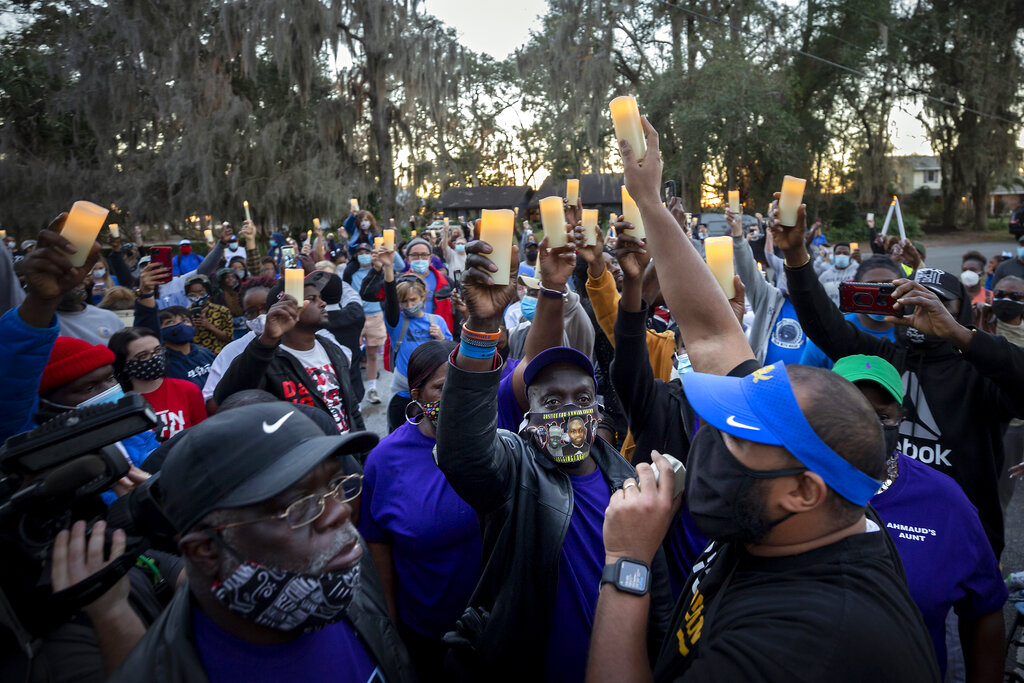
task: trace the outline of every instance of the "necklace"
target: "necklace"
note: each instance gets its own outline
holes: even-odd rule
[[[875,495],[877,495],[887,490],[894,482],[898,476],[898,454],[894,453],[887,459],[887,479],[878,490]]]

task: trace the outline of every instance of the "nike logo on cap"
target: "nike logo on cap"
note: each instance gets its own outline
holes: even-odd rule
[[[757,431],[760,431],[760,428],[744,424],[739,422],[735,419],[735,415],[730,415],[726,421],[728,425],[733,427]]]
[[[269,426],[265,420],[262,424],[263,431],[267,434],[272,434],[276,432],[288,418],[294,414],[294,411],[291,411]]]

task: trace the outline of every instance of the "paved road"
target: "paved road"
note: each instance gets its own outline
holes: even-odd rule
[[[976,250],[988,257],[996,255],[1003,251],[1015,252],[1017,244],[1011,240],[1001,241],[981,241],[952,244],[941,244],[931,245],[925,240],[927,250],[926,257],[926,262],[929,266],[959,274],[962,255],[968,251]]]

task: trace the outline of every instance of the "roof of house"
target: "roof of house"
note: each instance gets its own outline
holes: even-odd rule
[[[439,200],[439,207],[443,209],[507,209],[523,205],[529,198],[533,190],[528,186],[500,186],[456,187],[450,188],[443,193]]]
[[[997,186],[990,191],[990,194],[995,195],[1014,195],[1024,193],[1024,177],[1017,177],[1010,182],[1010,187],[1003,185]]]
[[[914,170],[941,170],[941,165],[938,156],[920,155],[893,156],[892,158],[896,164],[905,168],[908,167]]]
[[[621,204],[621,187],[623,183],[623,174],[583,174],[579,176],[580,184],[579,192],[583,207],[594,205],[615,204]],[[550,196],[565,196],[565,184],[564,180],[557,181],[550,175],[535,193],[529,204],[530,208],[537,208],[540,199]]]

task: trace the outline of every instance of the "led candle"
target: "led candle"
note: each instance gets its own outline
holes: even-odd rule
[[[873,221],[875,216],[873,212],[868,212],[866,220],[869,222]]]
[[[646,236],[642,219],[638,208],[635,202],[629,194],[625,185],[621,186],[621,193],[623,214],[622,215],[624,220],[632,224],[633,228],[625,232],[631,237],[638,239],[644,239]]]
[[[120,234],[119,233],[119,226],[116,224],[111,224],[107,227],[109,228],[110,236],[113,238],[119,238]]]
[[[411,231],[411,235],[413,238],[417,237],[418,233],[416,229],[412,229]]]
[[[784,177],[781,191],[781,195],[778,203],[779,219],[782,225],[787,227],[791,227],[795,226],[797,218],[797,211],[802,201],[806,180],[793,177],[788,175]]]
[[[83,266],[102,226],[109,212],[107,209],[87,201],[76,201],[66,219],[61,235],[71,243],[78,251],[74,254],[69,254],[69,259],[73,267]]]
[[[562,198],[551,196],[540,200],[540,211],[545,234],[548,239],[548,248],[555,248],[565,246],[567,242],[565,227],[565,217]]]
[[[245,211],[246,221],[252,222],[251,215],[249,209],[249,204],[247,200],[243,200],[243,206]]]
[[[708,266],[725,293],[726,297],[732,299],[735,295],[733,278],[735,273],[733,255],[733,241],[731,236],[721,236],[719,237],[709,237],[704,240],[705,255]]]
[[[285,294],[294,297],[300,307],[304,305],[304,269],[300,268],[285,268]]]
[[[610,213],[609,223],[610,225],[616,223],[618,220],[618,215],[614,213]]]
[[[446,216],[443,220],[444,226],[445,228],[449,228],[450,223],[450,219]]]
[[[384,244],[384,237],[380,236],[376,236],[374,239],[374,249],[380,249]]]
[[[579,197],[579,179],[567,179],[566,184],[566,201],[571,208],[577,205]]]
[[[730,210],[735,214],[739,214],[741,211],[740,206],[739,195],[739,191],[731,190],[728,193],[728,202]]]
[[[0,239],[5,239],[7,235],[7,231],[5,230],[0,230]]]
[[[859,249],[859,243],[855,242],[851,242],[850,245],[851,252],[855,251]]]
[[[481,211],[480,240],[491,245],[492,251],[488,258],[497,266],[498,271],[491,273],[494,283],[500,285],[508,285],[510,280],[511,255],[513,238],[515,215],[513,211],[508,209],[490,210]]]
[[[350,198],[350,210],[353,212],[359,212],[359,204],[357,198]]]
[[[588,246],[596,246],[596,235],[598,219],[598,209],[584,209],[582,212],[582,225],[586,239],[585,244]]]
[[[395,243],[395,229],[391,228],[392,229],[383,229],[383,243],[385,247],[388,251],[394,251]]]
[[[214,241],[213,234],[211,229],[204,229],[204,235],[207,243],[211,245]]]
[[[625,140],[630,143],[636,160],[642,160],[646,153],[646,143],[636,98],[631,96],[621,96],[611,100],[610,109],[616,136],[616,140]]]
[[[320,219],[318,218],[314,218],[313,221],[314,228],[319,228],[320,226]]]
[[[312,235],[313,231],[311,230],[307,230],[307,242],[312,242]]]

